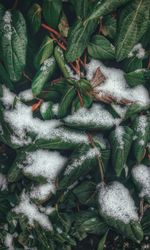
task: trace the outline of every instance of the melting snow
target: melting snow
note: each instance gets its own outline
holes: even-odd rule
[[[141,192],[140,193],[140,197],[142,197],[146,196],[150,198],[150,167],[148,167],[144,165],[137,165],[139,166],[135,166],[132,170],[132,175],[133,177],[136,181],[142,188]]]
[[[114,68],[107,67],[101,62],[97,60],[91,60],[91,61],[87,66],[87,80],[91,80],[97,68],[99,68],[106,78],[105,82],[96,88],[95,87],[95,91],[101,95],[102,93],[105,94],[109,94],[118,99],[119,100],[123,99],[127,99],[133,102],[135,102],[141,105],[146,105],[150,103],[149,94],[147,90],[144,86],[140,85],[133,88],[130,88],[127,83],[124,77],[124,73],[122,70]]]
[[[120,183],[116,181],[111,184],[106,186],[104,183],[101,183],[100,187],[99,196],[99,202],[102,214],[106,215],[104,216],[109,216],[117,220],[123,221],[123,222],[127,224],[128,223],[132,220],[137,221],[138,219],[137,209],[136,208],[133,200],[127,188],[125,187]]]

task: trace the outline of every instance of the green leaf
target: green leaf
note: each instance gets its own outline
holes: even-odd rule
[[[88,0],[81,0],[75,1],[77,0],[71,0],[71,2],[73,5],[74,9],[76,13],[77,18],[81,18],[83,20],[86,18],[89,12],[91,7],[92,7],[90,1]]]
[[[43,64],[45,60],[49,58],[52,54],[53,52],[53,48],[54,46],[53,41],[50,37],[46,36],[44,37],[46,38],[44,38],[42,43],[39,49],[39,51],[38,51],[34,60],[34,64],[36,69],[40,69],[38,68]]]
[[[132,1],[132,3],[127,5],[122,11],[120,17],[118,35],[117,39],[116,52],[116,57],[118,61],[122,61],[125,58],[127,58],[134,45],[139,41],[147,30],[148,29],[149,21],[149,13],[150,9],[149,4],[149,0],[134,0],[136,1]]]
[[[102,20],[102,27],[101,31],[103,35],[112,39],[114,39],[116,37],[117,31],[117,21],[115,17],[114,17],[110,14],[105,16],[104,16]]]
[[[33,4],[29,10],[27,14],[27,18],[29,22],[31,29],[34,34],[38,32],[41,26],[41,15],[42,9],[40,5],[38,4]]]
[[[87,22],[91,20],[96,19],[100,17],[108,14],[115,10],[121,6],[125,4],[131,0],[121,0],[123,1],[117,0],[104,0],[102,1],[98,1],[95,5],[92,12],[89,16],[86,21]]]
[[[55,29],[55,27],[56,29],[59,22],[60,16],[62,9],[62,1],[60,0],[44,0],[43,7],[43,13],[45,20],[51,27]]]
[[[103,130],[108,130],[115,126],[118,121],[119,123],[119,120],[114,118],[111,114],[104,106],[97,104],[93,104],[91,108],[90,109],[82,108],[82,107],[71,115],[69,115],[65,118],[63,120],[64,124],[69,127],[84,130],[89,131],[100,130],[105,131]]]
[[[150,107],[150,105],[149,104],[145,105],[142,105],[142,106],[138,104],[131,104],[128,108],[127,113],[126,111],[125,118],[123,119],[127,119],[133,117],[133,115],[140,113],[141,111],[148,110]]]
[[[75,96],[76,96],[76,92],[74,88],[74,86],[69,88],[68,89],[65,94],[60,103],[58,113],[58,117],[60,118],[64,118],[67,114],[68,116],[68,114],[71,109],[72,102]]]
[[[126,80],[129,85],[129,86],[134,87],[138,85],[143,85],[147,84],[150,80],[150,71],[149,69],[145,69],[141,68],[143,69],[139,69],[135,71],[128,73],[127,73],[124,75]]]
[[[41,139],[37,139],[35,142],[35,144],[37,148],[48,149],[67,150],[71,150],[82,145],[83,144],[87,144],[89,143],[87,135],[83,132],[79,132],[74,130],[70,130],[62,127],[55,129],[55,133],[53,135],[49,140]]]
[[[49,120],[57,117],[57,115],[58,111],[54,109],[57,109],[58,104],[55,104],[51,102],[46,102],[42,103],[42,104],[40,108],[40,112],[42,116],[43,119],[45,120]]]
[[[94,31],[96,27],[96,22],[94,21],[90,21],[90,22],[86,24],[82,23],[84,22],[80,20],[75,23],[75,24],[71,29],[68,36],[68,47],[66,53],[66,58],[68,62],[72,62],[74,61],[82,55],[84,51],[87,46],[90,39],[90,37]]]
[[[121,62],[123,70],[127,73],[137,70],[142,68],[143,64],[142,66],[142,61],[141,57],[140,59],[135,56],[134,56],[130,58],[127,58]]]
[[[90,171],[95,168],[95,167],[98,163],[97,157],[100,156],[100,149],[96,148],[96,149],[91,148],[90,146],[84,145],[81,147],[76,149],[71,156],[67,166],[66,167],[61,180],[59,184],[61,188],[64,188],[73,183],[79,179],[79,177],[84,176]]]
[[[72,192],[73,192],[80,203],[84,205],[94,205],[95,202],[96,204],[95,197],[95,193],[96,187],[95,183],[88,181],[85,180],[85,181],[75,187]]]
[[[91,57],[95,59],[104,60],[111,60],[115,58],[115,47],[103,36],[99,35],[95,35],[92,39],[88,46],[88,52]]]
[[[57,63],[61,71],[65,78],[71,78],[71,72],[72,72],[69,65],[67,65],[66,60],[64,56],[63,50],[58,46],[56,46],[54,50],[54,55]]]
[[[135,119],[132,127],[134,131],[134,138],[135,138],[133,142],[133,146],[132,147],[133,153],[138,163],[140,163],[143,158],[144,158],[146,151],[146,146],[149,139],[150,125],[150,120],[148,116],[144,115],[139,115],[141,116],[137,116],[136,119]]]
[[[130,149],[132,141],[133,132],[129,127],[125,127],[119,126],[121,127],[117,127],[114,131],[112,131],[109,138],[112,149],[112,164],[114,168],[115,172],[117,176],[120,176],[125,164],[126,164],[127,159]]]
[[[14,88],[14,87],[5,69],[3,65],[0,63],[0,76],[2,81],[6,86],[7,87],[11,90],[15,89]]]
[[[108,227],[104,220],[100,217],[96,211],[80,211],[76,214],[75,221],[75,225],[74,225],[76,229],[75,234],[80,240],[86,237],[85,233],[95,234],[102,235],[108,230]]]
[[[101,239],[99,242],[97,250],[104,250],[105,246],[106,239],[108,234],[108,232],[106,232],[106,233]]]
[[[39,95],[45,84],[52,76],[56,68],[56,63],[54,58],[53,56],[45,60],[40,69],[36,74],[32,82],[32,91],[34,96],[35,96]]]
[[[26,57],[27,39],[26,24],[23,15],[18,11],[13,10],[15,11],[9,12],[5,12],[5,14],[3,17],[3,26],[2,30],[3,34],[1,42],[3,58],[4,64],[7,71],[11,81],[16,81],[20,80],[23,71],[26,64]],[[7,19],[7,16],[9,16],[8,20],[9,19],[10,19],[8,23]],[[4,20],[4,19],[6,18],[6,24]]]

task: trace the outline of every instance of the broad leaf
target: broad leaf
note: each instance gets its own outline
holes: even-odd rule
[[[111,60],[115,58],[115,47],[103,36],[99,35],[95,35],[92,39],[88,46],[88,52],[91,57],[95,59],[104,60]]]
[[[51,27],[56,28],[59,22],[60,15],[62,10],[62,1],[60,0],[44,0],[43,7],[43,13],[45,20]]]
[[[127,82],[129,85],[129,86],[133,87],[142,84],[140,85],[144,85],[147,84],[150,80],[150,70],[148,69],[138,69],[138,70],[128,73],[125,74],[125,78]]]
[[[100,239],[97,250],[104,250],[105,246],[106,239],[108,234],[108,232],[106,232],[106,234]]]
[[[84,176],[90,171],[95,168],[98,163],[97,157],[100,157],[100,149],[96,148],[91,148],[90,146],[84,145],[83,146],[77,149],[72,154],[63,174],[63,176],[59,184],[61,188],[64,188],[73,183],[79,179],[79,177]]]
[[[133,152],[134,155],[138,163],[144,158],[146,151],[146,146],[149,139],[150,125],[150,120],[148,116],[144,115],[140,115],[139,117],[138,115],[136,119],[135,119],[132,127],[134,131],[134,140],[132,148]]]
[[[118,34],[116,50],[116,57],[118,61],[122,61],[123,59],[127,58],[134,45],[139,41],[147,30],[148,29],[149,21],[149,11],[150,9],[149,4],[149,0],[135,0],[137,1],[132,1],[132,3],[127,5],[122,11],[120,17]]]
[[[86,18],[90,10],[91,4],[89,0],[81,0],[75,1],[77,0],[71,0],[71,2],[73,5],[74,9],[76,13],[76,15],[77,17],[82,19],[83,20]]]
[[[6,70],[7,69],[9,76],[12,81],[16,81],[20,80],[23,71],[26,64],[26,53],[27,41],[26,24],[22,14],[18,11],[11,11],[13,12],[6,11],[3,17],[3,25],[2,30],[3,34],[1,42],[2,48],[3,59]]]
[[[94,31],[96,26],[96,22],[95,21],[91,21],[88,23],[84,24],[83,21],[80,20],[75,23],[75,24],[71,29],[68,36],[68,48],[66,52],[66,58],[68,62],[72,62],[74,61],[82,55],[89,41],[91,36]]]
[[[3,83],[11,90],[15,89],[14,88],[14,87],[5,69],[3,65],[0,63],[0,76]]]
[[[97,104],[93,104],[91,108],[90,109],[82,108],[81,108],[75,112],[71,115],[68,116],[63,120],[65,125],[69,127],[85,130],[108,130],[115,126],[115,125],[119,123],[120,120],[119,119],[115,119],[107,109],[101,105]]]
[[[46,38],[44,38],[42,43],[39,49],[39,51],[38,51],[34,60],[34,64],[37,70],[38,69],[40,69],[38,68],[42,65],[40,64],[43,64],[46,59],[47,59],[52,55],[53,51],[53,41],[50,37],[46,36],[44,37]]]
[[[133,132],[129,127],[125,127],[119,126],[121,127],[117,127],[114,131],[111,132],[110,137],[110,143],[112,147],[112,164],[114,169],[117,176],[120,176],[125,164],[126,164],[127,159],[130,149],[132,141]]]
[[[91,14],[89,16],[86,21],[88,22],[90,20],[96,19],[100,17],[108,14],[115,10],[119,7],[125,4],[131,0],[121,0],[123,1],[117,0],[102,0],[104,1],[100,1],[96,2],[96,3]]]
[[[42,9],[40,5],[38,4],[33,4],[31,8],[29,10],[27,14],[27,16],[29,23],[30,26],[32,31],[34,34],[38,32],[41,26],[41,15]]]
[[[68,115],[69,111],[71,110],[72,102],[75,96],[76,96],[76,92],[74,88],[75,87],[70,87],[66,92],[60,103],[58,112],[58,116],[59,118],[63,118]]]
[[[66,60],[64,56],[63,50],[58,46],[56,46],[54,50],[54,55],[57,63],[62,73],[65,78],[73,78],[74,75],[72,70],[71,69],[69,65],[67,65]]]
[[[56,63],[54,57],[49,57],[51,58],[46,59],[42,65],[39,70],[36,74],[32,82],[32,91],[34,96],[39,95],[46,82],[51,78],[56,68]]]

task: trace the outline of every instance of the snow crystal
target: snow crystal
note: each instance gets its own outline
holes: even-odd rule
[[[4,23],[3,28],[4,32],[4,36],[10,41],[13,33],[13,27],[11,26],[12,20],[10,11],[6,11],[3,17],[3,21]]]
[[[51,57],[47,59],[46,59],[42,65],[40,69],[40,71],[41,71],[47,74],[49,71],[50,66],[54,63],[54,59],[55,58]]]
[[[99,197],[99,202],[102,214],[109,216],[117,220],[123,221],[126,224],[130,222],[131,220],[138,221],[138,217],[137,210],[135,206],[134,202],[127,188],[123,186],[124,185],[116,181],[114,182],[111,183],[113,184],[107,185],[107,186],[103,183],[100,184]]]
[[[59,152],[53,151],[53,152],[45,150],[37,150],[35,151],[26,153],[26,157],[25,164],[23,165],[27,165],[23,168],[24,173],[33,175],[34,176],[41,176],[48,180],[49,181],[54,181],[57,176],[65,164],[67,159],[60,154]]]
[[[123,137],[125,132],[123,127],[121,126],[120,126],[116,128],[115,131],[115,138],[116,138],[119,145],[119,148],[122,149],[123,149],[124,145],[124,142]]]
[[[13,241],[14,235],[12,234],[7,233],[5,240],[5,246],[6,246],[8,250],[14,250]]]
[[[38,222],[41,226],[47,230],[52,230],[52,226],[50,221],[49,220],[47,216],[39,211],[37,206],[31,202],[28,196],[24,193],[22,193],[21,198],[19,205],[14,208],[13,211],[19,214],[24,214],[29,220],[29,224],[33,226],[34,226],[34,221]]]
[[[99,156],[101,155],[98,149],[96,148],[91,148],[86,154],[81,156],[80,158],[76,159],[71,163],[73,164],[68,165],[66,169],[65,170],[64,175],[69,175],[73,169],[74,170],[76,168],[77,168],[83,164],[85,160],[91,159],[95,157],[95,156]]]
[[[146,196],[150,197],[150,167],[148,167],[144,165],[137,165],[139,166],[135,166],[132,170],[132,175],[133,177],[142,188],[141,192],[140,193],[140,197],[142,197]]]
[[[51,193],[55,193],[56,189],[55,185],[52,183],[45,183],[47,184],[43,184],[39,186],[34,187],[31,191],[30,193],[30,197],[34,199],[42,200],[46,200],[49,196]]]
[[[30,101],[34,98],[32,92],[32,90],[30,89],[26,89],[28,90],[25,90],[19,93],[19,98],[23,100],[24,101]]]
[[[3,91],[3,97],[1,97],[1,100],[6,109],[11,107],[13,104],[15,96],[16,95],[3,85],[2,87]]]
[[[9,110],[4,112],[4,117],[5,121],[9,123],[12,128],[13,128],[14,132],[11,136],[12,143],[14,143],[21,146],[30,143],[30,139],[27,136],[27,131],[33,132],[34,133],[38,135],[38,138],[49,138],[51,133],[51,130],[55,128],[60,124],[58,120],[44,121],[41,120],[37,118],[33,118],[32,110],[31,107],[24,105],[23,103],[17,102],[17,103],[14,110]]]
[[[136,44],[130,52],[128,56],[129,58],[135,56],[139,59],[143,58],[145,55],[145,49],[141,46],[143,45],[139,43],[137,44]]]
[[[91,61],[87,66],[87,80],[91,80],[97,68],[99,68],[106,78],[106,80],[94,89],[99,95],[105,94],[109,94],[118,99],[118,101],[122,99],[126,99],[132,102],[135,102],[141,105],[146,105],[150,103],[149,94],[147,90],[144,86],[140,85],[133,88],[130,88],[127,83],[124,77],[124,73],[122,70],[114,68],[107,67],[101,62],[97,60],[91,60]]]
[[[5,176],[5,174],[4,176],[1,172],[0,175],[0,190],[2,191],[7,189],[7,180]]]
[[[93,104],[93,105],[90,109],[82,108],[81,108],[76,112],[72,115],[67,116],[64,120],[64,121],[70,123],[68,124],[75,123],[81,125],[91,124],[92,126],[96,125],[97,126],[111,127],[117,124],[121,120],[117,119],[113,118],[113,117],[102,105],[98,104]]]

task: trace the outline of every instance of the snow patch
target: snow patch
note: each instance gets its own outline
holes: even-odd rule
[[[132,170],[132,175],[135,180],[142,188],[141,192],[140,192],[139,196],[142,197],[146,196],[150,198],[150,167],[148,167],[144,165],[137,165],[139,166],[135,166]]]
[[[91,80],[97,68],[99,68],[106,78],[106,79],[101,85],[96,87],[94,90],[101,95],[102,93],[111,95],[116,98],[117,98],[118,101],[122,99],[126,99],[132,102],[135,102],[141,105],[146,105],[150,103],[149,94],[147,90],[144,86],[140,85],[133,88],[130,88],[127,83],[124,77],[124,73],[122,70],[105,66],[103,63],[97,60],[91,60],[91,61],[87,66],[87,80]]]
[[[23,172],[26,174],[30,174],[33,176],[41,176],[48,180],[46,181],[52,182],[50,181],[55,181],[55,179],[61,170],[64,166],[67,160],[67,158],[62,156],[61,155],[59,152],[53,151],[53,152],[40,149],[42,150],[37,150],[33,152],[30,152],[26,153],[26,159],[24,162],[25,167],[23,167]]]
[[[130,52],[128,56],[129,58],[135,56],[139,59],[144,58],[145,54],[145,49],[143,48],[141,43],[137,43],[139,44],[136,44]]]
[[[24,214],[29,220],[29,224],[33,226],[34,226],[34,221],[38,222],[41,226],[47,230],[52,230],[52,226],[50,221],[49,220],[48,216],[47,216],[39,211],[37,206],[31,202],[27,194],[23,193],[22,192],[21,199],[19,205],[12,210],[18,214]]]
[[[98,198],[102,214],[106,215],[104,216],[109,216],[117,220],[119,220],[127,224],[131,221],[138,221],[138,217],[137,210],[135,206],[134,202],[127,188],[122,184],[116,181],[114,182],[111,183],[113,184],[107,185],[107,186],[103,183],[100,184],[99,197],[100,198]]]
[[[120,120],[121,119],[115,119],[102,105],[98,104],[93,104],[93,105],[90,109],[82,108],[81,108],[76,112],[72,115],[67,116],[64,120],[66,122],[70,124],[74,123],[77,124],[82,125],[91,124],[91,126],[101,126],[105,128],[109,128],[115,126],[113,125],[117,125]]]

